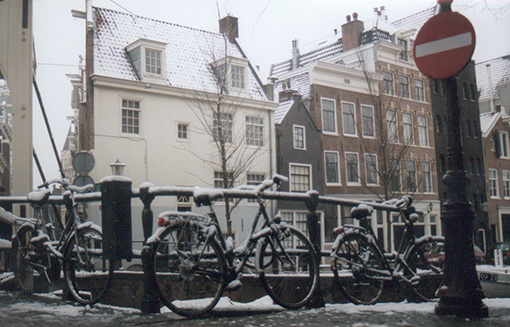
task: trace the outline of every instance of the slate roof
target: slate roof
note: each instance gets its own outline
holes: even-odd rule
[[[287,114],[294,104],[294,99],[289,99],[291,100],[284,101],[280,103],[276,111],[275,112],[275,123],[277,124],[281,124]]]
[[[501,115],[501,112],[489,112],[481,114],[480,113],[480,118],[481,132],[485,134],[489,132]]]
[[[479,99],[481,100],[489,98],[491,91],[494,98],[498,98],[499,94],[497,89],[497,85],[501,83],[510,81],[510,55],[508,55],[477,63],[476,62],[475,68],[476,72],[477,84],[480,91]],[[491,70],[491,74],[492,86],[489,85],[487,67],[488,64],[490,64]]]
[[[94,74],[130,80],[139,80],[125,50],[126,46],[141,38],[162,42],[166,43],[165,53],[166,57],[166,85],[202,91],[216,92],[214,77],[210,70],[211,63],[225,56],[225,44],[224,37],[220,34],[183,26],[153,19],[101,8],[94,8],[96,23],[94,38]],[[261,85],[250,64],[249,75],[249,98],[268,101],[262,89]],[[227,42],[227,56],[247,59],[239,45]]]

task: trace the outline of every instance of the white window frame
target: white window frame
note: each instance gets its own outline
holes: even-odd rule
[[[299,193],[303,193],[308,191],[313,188],[312,177],[312,166],[308,164],[293,163],[289,163],[289,190],[290,192]],[[309,175],[297,175],[300,176],[308,176],[308,189],[304,190],[299,189],[299,190],[294,188],[295,183],[294,182],[294,178],[297,174],[293,174],[293,169],[294,167],[299,168],[308,168]],[[300,186],[304,183],[299,183]]]
[[[390,168],[394,168],[392,166],[394,162],[396,163],[397,167],[393,171],[393,173],[389,180],[390,186],[390,191],[393,192],[402,192],[402,177],[401,164],[400,160],[396,159],[391,159],[389,160],[390,166]],[[396,181],[398,185],[397,189],[393,189],[392,185],[394,177],[396,176],[398,180]]]
[[[262,173],[254,172],[248,172],[246,176],[246,185],[251,185],[256,186],[260,185],[261,182],[265,180],[266,174]],[[247,199],[247,202],[250,203],[257,203],[259,202],[255,199]]]
[[[365,160],[365,177],[367,185],[379,185],[379,177],[377,172],[378,170],[378,164],[377,155],[375,154],[370,153],[366,153],[364,154]],[[370,173],[372,173],[372,171],[375,177],[375,181],[369,180]],[[369,167],[373,167],[373,172],[372,169],[369,173]],[[368,158],[374,158],[372,159],[366,159]]]
[[[343,135],[346,136],[356,136],[357,134],[356,123],[356,107],[355,103],[351,102],[341,101],[342,115],[342,125]],[[351,125],[354,130],[352,133],[348,132],[345,131],[351,127]],[[351,109],[352,107],[352,114],[347,112],[346,113],[346,109]],[[352,119],[352,122],[348,120]],[[346,119],[346,117],[348,118],[350,119]]]
[[[503,189],[503,195],[505,199],[510,199],[510,170],[504,169],[502,171]]]
[[[399,142],[398,127],[398,123],[397,110],[387,109],[386,112],[386,126],[387,138],[388,142],[396,144],[400,143]],[[389,117],[389,113],[393,113],[394,120],[387,119],[393,117]]]
[[[177,123],[177,139],[180,141],[189,141],[189,132],[190,134],[189,127],[189,123],[182,122],[178,122],[180,123]],[[185,127],[185,130],[181,130],[181,127]]]
[[[417,115],[418,125],[418,137],[419,145],[423,147],[427,147],[429,146],[428,127],[428,120],[427,116],[423,115]]]
[[[433,191],[432,178],[432,173],[431,168],[432,170],[431,162],[427,161],[423,161],[421,162],[422,176],[422,183],[423,193],[432,193]],[[428,170],[427,175],[425,174],[426,170],[424,168],[425,165],[428,165]]]
[[[333,151],[328,150],[324,151],[324,170],[325,176],[324,176],[326,184],[327,185],[341,185],[340,164],[340,156],[338,151]],[[335,155],[336,159],[336,169],[337,179],[338,179],[336,182],[332,181],[328,181],[328,167],[327,154],[331,154]]]
[[[216,77],[218,82],[224,85],[228,93],[237,93],[236,95],[248,96],[249,92],[249,74],[248,59],[226,56],[212,63],[213,68],[221,75]]]
[[[499,150],[500,154],[500,158],[510,159],[510,140],[509,133],[506,131],[499,131],[498,134]]]
[[[225,141],[225,143],[232,143],[232,135],[233,129],[234,115],[232,114],[226,113],[222,113],[220,119],[217,119],[215,116],[213,119],[213,129],[212,134],[214,140],[217,141],[219,132],[218,133],[218,128],[221,122],[222,125],[223,124],[227,133]],[[223,137],[225,137],[224,134]]]
[[[306,130],[305,126],[301,125],[293,125],[293,145],[294,149],[299,150],[306,150]],[[301,137],[302,135],[302,140],[298,140],[298,136],[301,135],[296,132],[299,130],[303,131],[302,132]],[[299,144],[297,143],[302,142],[302,146],[297,145]]]
[[[403,111],[402,116],[403,136],[405,145],[414,145],[414,140],[413,119],[413,114],[408,112],[404,112]],[[407,121],[406,117],[408,117],[410,121]]]
[[[346,181],[347,185],[360,185],[360,173],[359,154],[356,152],[345,152],[344,155],[345,161],[346,177]],[[349,181],[349,178],[351,174],[349,173],[349,169],[350,165],[347,158],[352,156],[356,156],[356,181]]]
[[[409,99],[411,98],[410,89],[410,80],[409,76],[405,75],[399,75],[400,95],[401,98]],[[402,83],[402,81],[406,81],[406,83]]]
[[[417,170],[417,164],[416,160],[411,160],[409,159],[405,161],[406,167],[406,189],[408,193],[416,193],[418,189]],[[414,172],[412,176],[411,175],[409,170],[408,169],[408,162],[412,162],[414,167]],[[410,190],[411,183],[408,182],[411,178],[411,176],[414,182],[414,188]]]
[[[336,110],[336,101],[333,99],[325,98],[321,98],[321,107],[322,125],[322,129],[324,134],[338,135],[337,117]],[[333,106],[333,110],[332,111],[333,115],[332,120],[333,126],[333,130],[326,130],[325,126],[325,122],[326,120],[324,114],[325,112],[324,107],[324,103],[325,101],[332,102]],[[330,112],[329,109],[328,112]]]
[[[245,116],[246,134],[246,145],[251,146],[262,147],[264,144],[264,119],[260,117],[252,116]]]
[[[125,98],[121,98],[121,130],[122,134],[137,135],[141,135],[141,118],[142,104],[140,100]],[[132,112],[133,116],[124,115]],[[133,106],[129,105],[133,102]],[[138,107],[134,106],[138,103]]]
[[[490,198],[500,198],[499,193],[498,173],[498,170],[493,168],[489,168],[489,192]]]
[[[425,96],[425,84],[424,80],[420,79],[415,79],[415,92],[416,100],[420,102],[425,102],[426,97]],[[421,83],[421,87],[420,87],[417,85]]]
[[[372,106],[362,104],[361,107],[362,130],[363,137],[370,138],[375,138],[375,128],[374,111],[374,107]],[[371,115],[364,115],[364,110],[370,110]],[[367,133],[367,129],[371,129],[371,134]]]
[[[140,68],[139,66],[140,71],[136,72],[139,74],[139,78],[144,82],[156,83],[160,84],[165,82],[166,78],[166,58],[165,49],[167,44],[162,42],[142,38],[137,40],[125,47],[125,50],[129,53],[137,48],[140,48],[140,56],[139,60]],[[155,62],[150,62],[150,67],[154,66],[160,69],[160,71],[152,72],[147,70],[147,51],[160,54],[160,59],[154,58]],[[137,70],[136,66],[134,70]],[[135,65],[138,67],[138,64]]]
[[[234,89],[245,90],[246,88],[246,67],[242,65],[235,64],[231,64],[230,68],[232,72],[230,72],[232,88]]]
[[[393,96],[395,93],[394,74],[391,72],[387,71],[383,71],[383,78],[384,94]],[[384,77],[388,76],[392,78],[391,79],[387,79]]]

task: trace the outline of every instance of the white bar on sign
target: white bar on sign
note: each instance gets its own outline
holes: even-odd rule
[[[468,46],[472,44],[472,39],[471,32],[467,32],[462,34],[426,43],[416,46],[416,58],[421,57],[442,52]]]

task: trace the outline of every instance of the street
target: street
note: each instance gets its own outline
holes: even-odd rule
[[[90,307],[77,306],[69,302],[63,302],[60,297],[54,294],[34,294],[30,296],[14,292],[0,291],[0,320],[5,327],[16,326],[88,327],[111,326],[225,326],[233,327],[242,326],[319,326],[323,327],[338,326],[468,326],[510,326],[510,299],[485,299],[484,303],[489,307],[489,318],[477,321],[466,320],[455,317],[441,317],[434,314],[435,303],[425,303],[417,304],[404,302],[398,303],[382,303],[371,306],[358,306],[351,304],[327,304],[325,308],[294,311],[288,311],[272,305],[271,300],[266,297],[248,304],[233,303],[225,299],[220,302],[214,315],[200,319],[190,320],[174,314],[162,307],[162,314],[142,315],[138,309],[116,307],[100,304]]]

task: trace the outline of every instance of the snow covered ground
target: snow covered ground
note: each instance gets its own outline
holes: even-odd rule
[[[454,317],[440,317],[434,314],[435,303],[381,303],[371,306],[359,306],[351,304],[327,304],[325,308],[294,311],[285,310],[278,306],[273,305],[272,300],[267,296],[250,303],[235,303],[224,297],[216,308],[217,315],[197,320],[187,320],[162,307],[162,314],[142,315],[140,310],[98,304],[92,307],[77,306],[69,302],[63,302],[60,297],[54,294],[34,294],[30,296],[14,293],[0,291],[0,326],[48,326],[55,327],[88,326],[165,326],[169,325],[188,326],[227,326],[231,327],[242,326],[354,326],[358,327],[371,326],[510,326],[510,299],[485,299],[484,303],[489,307],[489,318],[478,321],[465,320]]]

